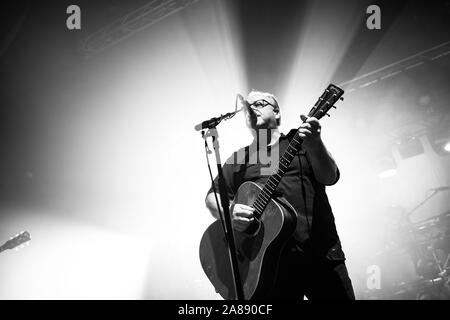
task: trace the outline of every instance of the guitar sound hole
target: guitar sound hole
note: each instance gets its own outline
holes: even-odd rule
[[[254,219],[254,220],[248,227],[245,231],[245,234],[249,236],[255,236],[259,231],[261,226],[261,222],[257,219]]]

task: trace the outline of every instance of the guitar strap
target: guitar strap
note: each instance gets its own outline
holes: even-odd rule
[[[302,158],[304,158],[305,158],[307,166],[309,167],[310,172],[312,172],[312,167],[309,161],[306,156],[306,152],[303,157],[300,154],[300,150],[299,152],[298,150],[297,155],[299,159],[299,165],[300,169],[299,170],[301,186],[303,200],[305,212],[305,215],[307,226],[308,237],[312,236],[311,235],[311,228],[312,220],[311,222],[308,216],[308,212],[312,212],[313,207],[309,208],[308,207],[307,202],[306,189],[304,184],[303,169],[303,165]],[[312,210],[307,210],[310,209]]]
[[[299,177],[301,185],[301,189],[305,213],[306,225],[306,229],[309,238],[311,235],[311,228],[312,222],[308,215],[309,212],[313,212],[313,198],[311,201],[307,201],[307,197],[305,184],[304,177],[304,168],[308,168],[309,173],[313,173],[312,166],[302,146],[301,149],[297,151],[297,154],[299,162]],[[295,135],[298,129],[292,129],[288,134],[288,139],[290,142]]]

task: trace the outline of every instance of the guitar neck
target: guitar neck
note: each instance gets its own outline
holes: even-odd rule
[[[256,217],[259,218],[272,197],[280,182],[301,147],[302,141],[297,130],[296,134],[292,139],[290,143],[281,157],[276,170],[270,177],[257,197],[257,198],[252,206],[256,208],[255,213]]]
[[[280,182],[301,147],[302,142],[303,142],[299,135],[299,128],[298,128],[295,135],[292,139],[285,151],[281,157],[276,170],[270,177],[257,197],[253,204],[255,211],[254,215],[258,218],[262,215],[264,210],[272,197]],[[341,97],[344,91],[335,85],[330,84],[317,101],[314,106],[309,112],[308,117],[315,117],[318,119],[322,118],[330,108],[334,107],[334,103]]]

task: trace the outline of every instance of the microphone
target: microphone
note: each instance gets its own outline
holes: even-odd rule
[[[435,191],[445,191],[450,189],[450,187],[448,186],[442,186],[440,187],[435,188],[431,188],[428,190]]]
[[[244,100],[243,101],[243,107],[248,113],[248,115],[250,119],[250,121],[254,121],[256,118],[256,114],[253,108]]]
[[[240,112],[244,110],[244,108],[248,107],[248,109],[251,109],[245,101],[241,94],[237,94],[236,98],[235,107],[235,111],[233,112],[227,113],[218,117],[214,117],[208,120],[202,122],[194,126],[195,131],[200,131],[204,129],[210,129],[217,126],[222,120],[226,120],[232,118],[235,114]]]
[[[251,117],[257,116],[256,115],[256,114],[254,110],[251,106],[247,104],[246,107],[247,110],[250,116]]]
[[[204,129],[208,129],[216,126],[222,119],[221,117],[217,118],[218,117],[215,117],[208,120],[202,122],[198,124],[193,128],[197,131],[199,131]]]
[[[225,119],[226,120],[231,118],[237,113],[243,110],[243,108],[236,111],[224,114],[219,117],[214,117],[208,120],[202,122],[198,124],[193,128],[197,131],[199,131],[205,129],[210,129],[217,126],[221,121]]]

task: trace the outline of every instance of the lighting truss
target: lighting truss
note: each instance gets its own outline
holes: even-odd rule
[[[153,0],[136,10],[116,20],[110,24],[96,32],[90,35],[81,42],[81,49],[85,56],[89,57],[98,53],[114,45],[140,31],[152,25],[198,1],[199,0]]]
[[[392,77],[404,72],[420,66],[427,62],[433,61],[448,55],[450,54],[450,40],[427,50],[418,53],[393,63],[345,82],[338,85],[340,87],[346,87],[346,92],[349,93],[358,89],[362,89],[378,82]]]

